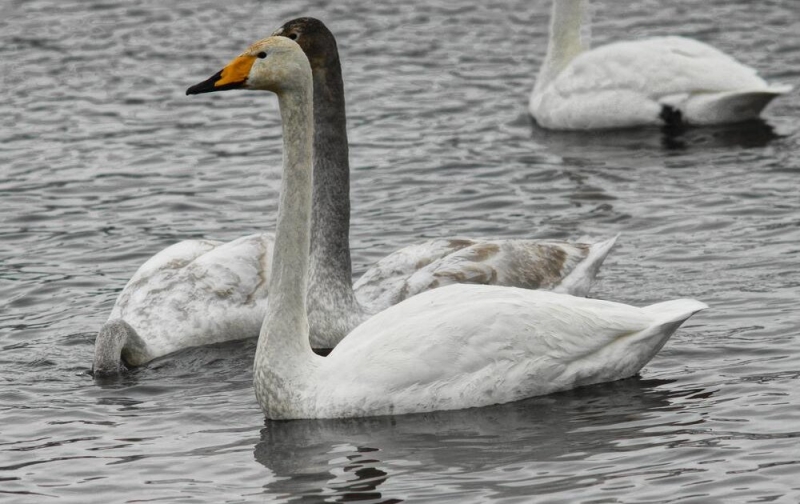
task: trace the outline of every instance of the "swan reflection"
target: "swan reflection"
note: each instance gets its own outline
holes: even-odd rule
[[[540,128],[531,118],[532,137],[534,141],[553,153],[578,158],[586,156],[609,158],[630,156],[631,151],[653,152],[654,156],[661,152],[678,152],[717,149],[760,148],[781,137],[772,125],[761,119],[738,123],[700,128],[688,127],[653,127],[585,132],[563,131],[551,131]]]
[[[267,421],[254,452],[255,459],[275,474],[263,491],[271,495],[294,496],[301,500],[344,502],[399,502],[413,499],[413,490],[421,479],[428,480],[444,500],[484,491],[487,497],[530,495],[531,488],[506,484],[508,480],[547,472],[567,461],[577,462],[602,454],[641,450],[643,445],[666,446],[670,440],[653,436],[653,428],[666,423],[675,414],[665,413],[685,409],[690,402],[707,400],[713,392],[700,390],[669,390],[670,381],[634,378],[498,406],[423,414],[347,419],[284,421]]]

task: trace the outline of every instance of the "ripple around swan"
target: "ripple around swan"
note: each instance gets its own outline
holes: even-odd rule
[[[11,502],[157,500],[204,502],[324,501],[529,502],[536,497],[549,502],[797,502],[799,362],[797,358],[800,220],[798,93],[776,100],[759,123],[667,133],[648,129],[588,135],[542,131],[524,111],[535,73],[544,55],[549,0],[465,3],[453,0],[418,3],[340,1],[333,4],[195,1],[165,4],[154,0],[77,2],[9,1],[0,20],[0,115],[0,312],[0,398],[0,494]],[[449,235],[597,239],[623,232],[592,295],[641,305],[673,297],[697,297],[712,306],[685,325],[636,379],[485,409],[363,420],[265,423],[251,392],[253,340],[188,350],[151,363],[119,380],[93,382],[88,373],[94,336],[132,272],[153,253],[181,239],[203,237],[226,240],[274,226],[281,173],[280,126],[275,99],[244,93],[185,98],[185,87],[212,73],[249,43],[298,15],[318,15],[336,31],[343,60],[351,141],[354,269],[358,275],[377,259],[411,241]],[[799,23],[792,2],[698,1],[594,1],[594,41],[672,34],[694,36],[732,53],[773,80],[795,84],[800,80]]]

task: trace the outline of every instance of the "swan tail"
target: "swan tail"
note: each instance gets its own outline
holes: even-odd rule
[[[635,310],[639,313],[631,327],[637,327],[638,330],[629,331],[619,326],[599,343],[598,348],[571,363],[564,374],[566,382],[573,386],[580,386],[628,378],[637,374],[661,349],[680,326],[695,313],[708,307],[704,303],[690,299],[680,299],[659,303]]]
[[[687,101],[682,111],[688,123],[701,125],[706,124],[719,124],[737,122],[757,119],[765,107],[775,98],[792,90],[792,86],[776,84],[762,89],[733,91],[727,92],[695,95]]]
[[[782,95],[790,92],[795,88],[789,84],[770,84],[768,90],[770,92],[776,95]]]
[[[611,369],[611,374],[604,378],[609,379],[617,379],[630,377],[635,375],[659,352],[674,333],[684,322],[697,312],[707,308],[707,304],[691,299],[680,299],[658,303],[641,309],[651,315],[654,319],[649,327],[637,333],[631,339],[623,337],[624,344],[618,345],[611,345],[616,353],[614,356],[605,356],[600,362],[606,363],[611,362],[617,363]]]
[[[648,360],[659,351],[675,331],[687,320],[696,313],[709,307],[706,304],[693,299],[679,299],[658,303],[642,308],[642,310],[650,314],[656,319],[649,329],[644,333],[645,339],[652,339],[656,344],[651,350],[651,356],[646,359]]]
[[[556,291],[561,292],[569,293],[576,296],[586,297],[594,284],[599,270],[602,264],[613,247],[620,234],[618,234],[610,239],[595,243],[590,246],[587,256],[563,279]]]
[[[121,319],[114,319],[106,322],[101,328],[96,338],[92,372],[93,376],[106,376],[126,372],[127,368],[122,357],[123,348],[130,342],[141,342],[141,339],[136,332],[128,323]]]
[[[700,311],[708,308],[708,304],[692,299],[678,299],[658,303],[641,308],[646,312],[652,315],[663,325],[677,322],[682,323],[694,314]]]

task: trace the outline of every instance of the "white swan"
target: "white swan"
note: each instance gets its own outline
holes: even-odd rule
[[[479,241],[461,238],[437,239],[404,248],[377,262],[353,287],[349,240],[349,167],[344,94],[340,63],[335,38],[320,20],[300,17],[283,25],[276,33],[298,41],[312,62],[315,94],[314,187],[311,262],[308,298],[312,347],[330,348],[369,316],[422,291],[456,282],[484,283],[550,289],[586,296],[602,263],[616,238],[593,244],[530,240]],[[120,294],[110,316],[96,338],[93,368],[96,374],[113,374],[125,365],[136,366],[187,347],[257,336],[267,305],[267,282],[272,236],[260,233],[223,245],[218,242],[189,240],[169,247],[149,260],[137,271]]]
[[[255,394],[266,416],[272,419],[320,418],[399,414],[490,405],[634,375],[661,347],[682,322],[707,305],[694,300],[675,300],[642,308],[566,295],[507,287],[458,284],[427,291],[380,312],[347,335],[328,357],[320,357],[311,351],[306,305],[312,202],[312,146],[313,130],[311,69],[305,54],[295,42],[283,37],[271,37],[255,43],[220,72],[186,91],[191,94],[234,88],[273,91],[278,97],[283,126],[284,166],[272,267],[270,302],[259,339],[254,365]]]
[[[613,43],[590,50],[588,39],[580,34],[588,28],[587,0],[553,0],[548,50],[530,98],[529,111],[542,128],[571,130],[617,128],[647,125],[681,124],[706,125],[743,121],[757,118],[762,110],[772,99],[791,90],[792,86],[766,83],[755,71],[709,45],[687,38],[674,36]]]

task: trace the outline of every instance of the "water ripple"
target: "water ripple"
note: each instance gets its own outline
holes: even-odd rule
[[[797,297],[800,281],[799,97],[794,93],[775,101],[761,122],[679,132],[646,130],[594,134],[554,133],[538,129],[525,112],[527,98],[545,51],[549,1],[471,4],[449,0],[422,3],[360,2],[269,4],[256,2],[58,1],[7,1],[0,24],[0,112],[5,120],[0,132],[0,378],[0,494],[16,502],[150,500],[217,502],[285,501],[450,502],[708,502],[798,501],[798,416]],[[194,349],[157,360],[120,379],[95,381],[88,375],[95,333],[134,270],[156,251],[184,238],[230,239],[274,226],[282,156],[277,105],[270,97],[241,92],[189,100],[184,89],[215,71],[242,48],[299,14],[323,18],[338,36],[346,85],[351,145],[354,271],[359,274],[378,258],[410,242],[439,236],[571,238],[621,236],[593,295],[639,305],[674,297],[697,297],[712,306],[680,330],[638,378],[493,408],[365,420],[265,423],[251,392],[254,340]],[[594,2],[594,42],[676,33],[705,40],[756,67],[769,79],[796,84],[800,76],[799,23],[791,1]]]

